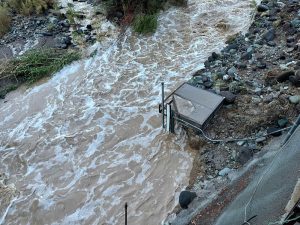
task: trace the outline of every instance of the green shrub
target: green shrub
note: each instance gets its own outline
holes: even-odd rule
[[[52,0],[9,0],[8,3],[9,7],[17,12],[22,14],[25,15],[40,14],[45,12],[48,8],[52,8],[54,5],[54,1]]]
[[[144,14],[139,14],[141,15],[137,15],[135,19],[134,18],[133,27],[134,31],[138,33],[146,34],[155,32],[155,31],[157,28],[158,24],[157,19],[157,15],[155,14],[150,15]]]
[[[25,77],[26,82],[30,84],[46,76],[49,76],[58,71],[66,65],[70,63],[75,60],[77,60],[81,57],[78,53],[61,50],[49,49],[39,49],[35,50],[32,50],[26,53],[18,59],[13,60],[12,64],[15,66],[13,72],[16,77]]]
[[[35,82],[44,77],[50,76],[61,69],[66,65],[71,63],[71,62],[80,58],[80,54],[76,52],[71,52],[66,50],[46,49],[36,49],[28,52],[18,58],[13,59],[4,62],[0,62],[0,81],[6,85],[0,85],[0,98],[4,98],[5,94],[15,89],[19,86],[24,83],[31,84]]]
[[[9,32],[11,22],[11,18],[9,13],[7,9],[7,8],[0,6],[0,37],[4,35],[8,30]]]

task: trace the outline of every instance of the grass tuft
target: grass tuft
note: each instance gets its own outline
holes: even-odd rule
[[[149,15],[145,14],[140,14],[135,17],[133,24],[133,28],[135,32],[142,34],[146,34],[155,32],[155,29],[156,31],[158,25],[157,16],[156,14]]]
[[[55,6],[55,4],[54,0],[8,0],[8,6],[13,10],[24,15],[40,14],[45,12],[46,10]]]
[[[80,54],[76,52],[70,52],[66,50],[46,49],[35,49],[28,52],[18,58],[5,62],[0,65],[0,83],[4,83],[0,88],[1,97],[10,91],[15,89],[19,86],[24,83],[31,84],[45,77],[49,77],[50,76],[61,69],[66,65],[71,63],[72,61],[80,59]]]

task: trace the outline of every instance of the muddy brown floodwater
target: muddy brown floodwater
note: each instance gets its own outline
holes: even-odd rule
[[[38,85],[25,91],[17,91],[8,95],[6,103],[0,101],[0,172],[6,175],[9,188],[17,193],[8,198],[6,203],[0,206],[0,223],[9,224],[123,224],[124,217],[123,206],[126,201],[129,205],[128,223],[132,225],[159,225],[177,203],[178,194],[188,183],[193,157],[186,144],[183,132],[175,137],[162,132],[160,119],[157,110],[160,99],[160,82],[164,81],[169,92],[188,79],[193,72],[201,68],[206,57],[213,52],[221,49],[227,36],[242,31],[246,31],[251,22],[252,0],[190,0],[187,8],[174,8],[160,14],[158,31],[152,36],[144,37],[133,34],[129,29],[119,43],[113,41],[109,48],[99,48],[98,54],[92,58],[80,61],[66,67],[47,82]]]

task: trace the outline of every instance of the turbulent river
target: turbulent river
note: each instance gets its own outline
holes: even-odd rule
[[[123,224],[124,218],[124,203],[128,201],[128,223],[132,225],[159,225],[177,203],[178,193],[187,186],[193,159],[183,135],[172,136],[164,133],[161,128],[161,120],[157,110],[161,98],[160,83],[164,80],[168,93],[183,82],[189,79],[192,73],[202,67],[205,58],[214,51],[218,51],[223,47],[226,37],[240,31],[246,31],[250,24],[252,15],[251,0],[190,0],[187,8],[173,8],[160,14],[158,31],[152,36],[144,37],[134,34],[129,29],[118,42],[112,39],[110,47],[100,47],[96,56],[72,64],[66,67],[49,80],[25,91],[20,90],[10,94],[6,103],[0,101],[0,172],[7,175],[9,183],[18,193],[11,202],[0,206],[0,223],[7,224]]]

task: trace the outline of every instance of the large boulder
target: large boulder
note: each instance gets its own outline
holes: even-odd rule
[[[179,203],[181,207],[181,208],[186,209],[187,209],[189,204],[193,201],[193,199],[197,197],[197,196],[195,192],[186,191],[182,191],[180,194],[179,199]]]

